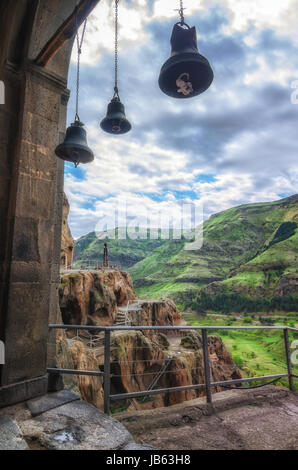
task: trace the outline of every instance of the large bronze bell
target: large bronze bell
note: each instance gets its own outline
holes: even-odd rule
[[[87,135],[85,129],[83,128],[84,124],[79,121],[81,120],[77,120],[67,129],[65,138],[63,143],[58,146],[55,151],[56,155],[60,158],[66,161],[73,162],[77,168],[80,163],[85,164],[94,161],[94,155],[90,148],[88,147],[87,142]]]
[[[171,40],[172,51],[171,56],[162,67],[159,79],[159,85],[162,91],[169,96],[177,98],[190,98],[200,94],[207,90],[210,86],[213,80],[214,76],[212,69],[207,59],[198,53],[196,27],[191,28],[184,23],[177,23],[173,29]]]
[[[100,125],[102,129],[106,132],[113,134],[125,134],[131,130],[131,126],[130,122],[126,118],[124,105],[123,105],[118,97],[114,97],[111,101],[108,106],[107,113],[106,117],[101,121]]]

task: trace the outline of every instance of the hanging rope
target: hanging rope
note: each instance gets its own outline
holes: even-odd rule
[[[118,84],[118,12],[119,0],[115,0],[115,79],[114,94],[114,98],[116,98],[120,99],[119,95]]]
[[[83,30],[81,37],[80,39],[79,34],[77,17],[77,14],[76,16],[76,27],[77,35],[76,33],[77,47],[77,74],[76,95],[76,108],[75,121],[80,121],[79,114],[79,98],[80,78],[80,60],[82,51],[82,47],[86,30],[87,22],[87,17],[84,23]]]

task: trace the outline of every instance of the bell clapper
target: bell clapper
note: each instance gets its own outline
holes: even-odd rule
[[[115,133],[119,133],[121,130],[121,120],[114,120],[112,123],[112,132]],[[116,102],[120,102],[119,91],[117,85],[115,85],[114,90],[114,95],[113,100]]]
[[[178,93],[183,93],[184,96],[187,96],[193,93],[193,87],[191,82],[187,81],[188,79],[189,81],[190,75],[187,73],[182,73],[179,77],[176,82],[178,89],[177,88]]]
[[[117,124],[113,124],[112,127],[112,131],[116,133],[120,132],[121,130],[121,124],[119,123]]]

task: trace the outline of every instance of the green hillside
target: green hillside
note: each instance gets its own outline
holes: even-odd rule
[[[100,240],[94,231],[82,237],[75,242],[74,259],[74,267],[87,266],[95,266],[102,263],[103,255],[104,243],[107,242],[109,251],[109,260],[112,265],[118,265],[125,269],[126,269],[132,266],[136,263],[150,255],[154,250],[162,245],[165,241],[160,238],[156,240],[152,240],[148,238],[144,239],[140,238],[132,239],[128,237],[125,239],[118,239],[118,228],[115,234],[115,239]]]
[[[203,226],[204,243],[200,250],[190,251],[184,250],[184,243],[171,240],[163,244],[147,257],[133,266],[130,270],[139,294],[153,297],[170,296],[185,306],[200,309],[224,310],[228,311],[246,309],[259,311],[278,308],[289,310],[297,310],[298,282],[297,266],[298,250],[298,195],[274,202],[244,205],[227,210],[212,216]]]

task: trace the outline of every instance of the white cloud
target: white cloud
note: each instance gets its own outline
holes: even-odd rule
[[[92,66],[96,66],[102,58],[103,52],[113,53],[115,47],[114,43],[115,39],[114,24],[115,26],[114,7],[114,2],[109,2],[101,1],[93,11],[88,19],[86,33],[81,58],[82,64],[87,64]],[[122,0],[119,5],[119,52],[128,44],[136,42],[143,43],[149,39],[148,35],[144,30],[145,25],[150,21],[148,7],[147,3],[141,0],[136,0],[132,5]],[[72,56],[72,61],[75,63],[77,59],[77,50],[75,45]],[[79,32],[80,37],[82,32],[82,26]]]
[[[271,28],[282,34],[289,34],[289,29],[297,35],[297,22],[293,21],[293,14],[297,13],[298,0],[219,0],[214,2],[205,1],[205,5],[212,5],[219,4],[225,6],[231,14],[231,23],[226,27],[225,31],[231,34],[235,31],[244,31],[252,25],[258,29]]]
[[[275,83],[284,85],[288,86],[293,77],[297,76],[297,70],[295,64],[288,61],[288,57],[285,64],[285,56],[281,53],[275,52],[275,56],[277,61],[279,60],[279,67],[275,67],[269,62],[267,57],[263,56],[255,57],[250,58],[255,61],[255,69],[251,72],[244,75],[243,80],[244,85],[251,85],[257,83]]]
[[[101,131],[92,126],[88,126],[89,144],[95,153],[95,161],[87,166],[83,167],[85,172],[85,180],[75,182],[72,175],[66,175],[66,186],[67,190],[83,196],[103,198],[111,194],[118,194],[124,191],[152,193],[157,193],[171,189],[181,190],[189,190],[194,177],[186,170],[188,156],[182,153],[164,149],[150,144],[141,145],[140,143],[119,137],[107,136]],[[173,179],[176,187],[173,188]]]
[[[197,183],[195,186],[200,195],[205,217],[208,217],[213,214],[237,205],[261,202],[268,202],[280,199],[280,194],[292,195],[295,191],[295,183],[297,189],[298,177],[298,171],[296,174],[292,175],[293,181],[289,183],[289,179],[285,176],[278,176],[273,179],[272,186],[266,185],[261,189],[256,192],[255,179],[253,175],[249,174],[245,174],[229,173],[217,176],[214,182]]]
[[[158,202],[144,195],[139,195],[125,191],[125,192],[107,198],[103,201],[97,201],[91,210],[82,208],[75,198],[70,197],[71,201],[71,208],[70,221],[74,237],[76,238],[86,233],[93,231],[99,233],[108,230],[112,230],[116,227],[130,226],[131,228],[136,227],[161,228],[165,229],[171,227],[179,229],[183,227],[193,228],[201,223],[201,203],[199,200],[193,201],[189,199],[178,200],[171,194],[167,195],[163,201]],[[196,220],[194,226],[193,217],[196,212]],[[121,211],[122,217],[117,216]]]
[[[169,213],[172,209],[177,220],[181,204],[179,198],[189,191],[197,192],[198,200],[203,202],[206,216],[238,204],[278,199],[281,194],[291,195],[296,191],[298,174],[295,168],[297,157],[297,139],[290,121],[290,79],[298,75],[294,62],[288,55],[286,49],[266,50],[256,49],[262,31],[269,29],[279,38],[298,44],[296,24],[298,0],[271,1],[263,0],[184,0],[186,18],[190,19],[195,13],[204,14],[212,9],[229,18],[229,23],[219,27],[213,47],[228,37],[236,37],[240,47],[245,50],[243,62],[241,52],[235,59],[232,55],[229,63],[217,61],[218,72],[210,92],[195,100],[179,101],[164,97],[157,89],[157,74],[164,58],[154,34],[161,34],[163,21],[177,18],[178,0],[156,0],[151,11],[149,3],[144,0],[129,2],[122,0],[120,4],[120,79],[128,118],[138,125],[126,136],[112,137],[103,133],[94,121],[94,113],[98,113],[99,121],[111,96],[103,96],[101,82],[89,85],[87,95],[81,105],[84,110],[93,111],[92,120],[86,119],[89,144],[97,157],[93,164],[83,167],[85,177],[81,181],[66,171],[65,188],[71,203],[70,224],[76,237],[94,229],[98,220],[112,212],[118,201],[127,201],[130,216],[142,217],[149,210],[157,224],[158,211]],[[82,70],[85,65],[94,67],[93,81],[106,66],[104,54],[109,54],[111,67],[114,47],[113,16],[112,2],[101,1],[89,20],[82,60]],[[267,100],[259,94],[254,102],[254,89],[267,85],[289,86],[288,102]],[[247,122],[247,129],[238,129],[237,115],[241,119],[248,111],[257,124]],[[207,173],[216,175],[215,182],[196,182],[198,176]],[[228,74],[239,60],[239,71],[234,78]],[[144,45],[151,58],[142,55]],[[107,70],[107,77],[113,78],[113,70]],[[157,30],[148,28],[156,20]],[[190,118],[196,113],[199,122]],[[189,118],[191,122],[189,129],[185,124]],[[180,122],[184,135],[179,134]],[[85,83],[81,80],[83,96]],[[178,143],[176,148],[170,139]],[[273,120],[274,112],[278,116]]]

